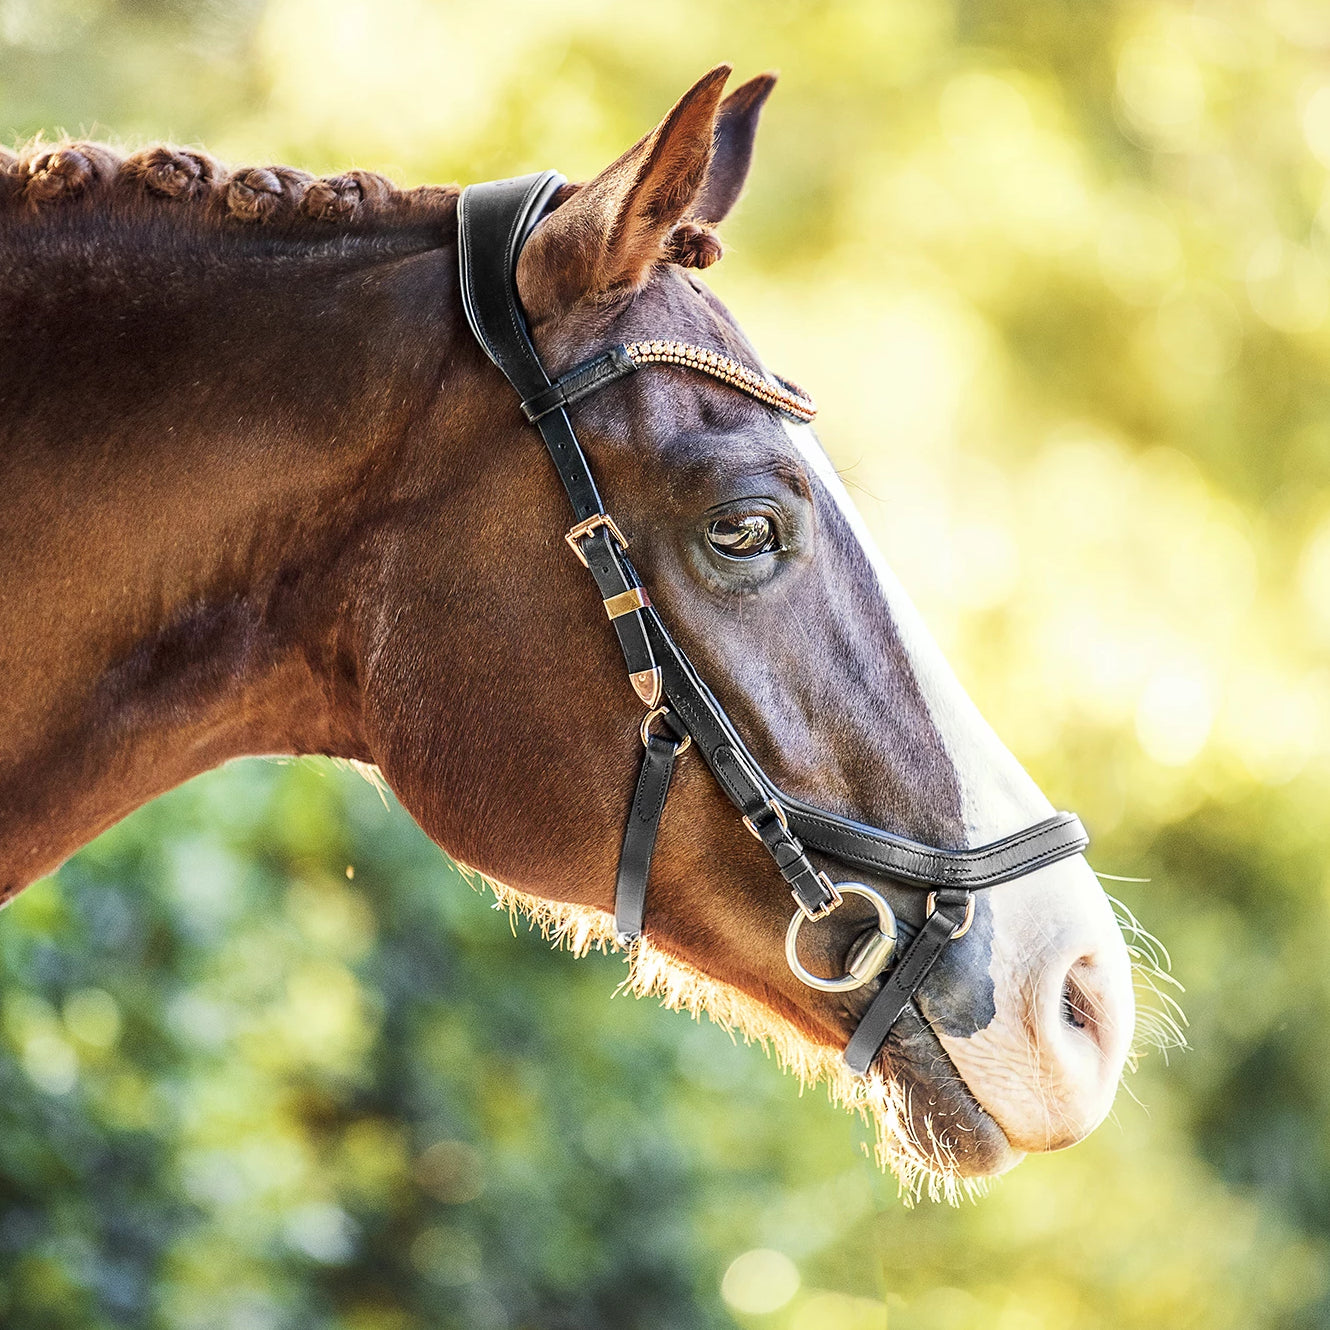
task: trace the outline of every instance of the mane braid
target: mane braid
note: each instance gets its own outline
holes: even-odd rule
[[[114,218],[133,216],[171,217],[227,232],[259,226],[294,237],[321,238],[337,231],[437,225],[455,215],[456,186],[426,186],[402,191],[381,175],[361,169],[321,178],[289,166],[244,167],[230,170],[199,149],[156,145],[125,155],[109,145],[74,140],[51,144],[35,141],[15,153],[0,148],[0,211],[38,219],[77,209]]]

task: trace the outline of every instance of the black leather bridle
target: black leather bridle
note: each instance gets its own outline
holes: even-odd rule
[[[787,955],[796,975],[814,987],[836,990],[863,986],[886,971],[886,977],[849,1041],[844,1058],[854,1074],[866,1075],[888,1034],[947,945],[970,927],[976,891],[998,885],[1085,850],[1089,840],[1077,816],[1064,812],[990,845],[962,852],[933,848],[818,808],[780,790],[746,748],[734,725],[661,621],[626,554],[628,543],[605,508],[568,414],[568,405],[639,368],[626,347],[613,348],[551,382],[534,348],[516,290],[515,271],[521,248],[565,179],[551,172],[469,186],[457,204],[461,289],[466,318],[481,346],[519,394],[524,416],[537,426],[565,488],[576,520],[565,538],[594,578],[619,640],[634,689],[649,709],[641,725],[644,754],[624,836],[616,885],[616,932],[626,946],[641,936],[652,853],[676,758],[693,743],[718,783],[771,856],[799,906],[787,935]],[[878,908],[879,926],[853,947],[842,978],[824,981],[806,971],[797,959],[796,942],[801,923],[823,918],[840,904],[844,892],[866,897]],[[854,882],[835,884],[813,865],[806,849],[929,892],[924,924],[892,969],[897,930],[890,906],[877,889]]]

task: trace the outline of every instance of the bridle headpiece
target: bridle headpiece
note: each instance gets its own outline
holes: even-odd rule
[[[642,934],[651,857],[676,758],[692,745],[773,861],[799,906],[787,931],[786,954],[794,974],[811,987],[832,991],[857,988],[885,976],[844,1051],[851,1071],[865,1076],[891,1029],[949,943],[966,932],[973,917],[976,893],[1085,850],[1089,841],[1078,818],[1066,811],[990,845],[962,852],[930,847],[811,805],[782,791],[749,752],[728,716],[668,632],[627,556],[628,542],[604,506],[568,413],[570,405],[648,364],[678,365],[708,374],[799,422],[811,421],[816,407],[802,391],[786,381],[773,382],[727,355],[670,338],[615,346],[551,382],[532,343],[516,289],[515,268],[523,244],[565,180],[549,172],[467,187],[457,204],[462,300],[469,325],[483,349],[517,391],[524,416],[538,428],[566,491],[575,519],[565,539],[595,580],[622,650],[631,684],[648,710],[641,723],[643,758],[623,840],[616,885],[616,933],[626,946]],[[878,912],[878,925],[853,947],[841,978],[824,979],[810,973],[797,958],[797,939],[802,923],[821,919],[838,907],[846,893],[868,898]],[[834,883],[809,858],[809,851],[927,891],[926,921],[897,960],[896,918],[881,891],[859,882]]]

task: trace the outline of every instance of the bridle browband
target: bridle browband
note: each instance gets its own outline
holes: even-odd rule
[[[462,300],[468,323],[481,346],[519,394],[523,415],[538,428],[566,491],[575,520],[565,539],[596,582],[622,650],[633,689],[648,709],[640,725],[644,752],[622,845],[616,884],[615,923],[619,942],[630,946],[642,933],[651,859],[675,761],[691,744],[771,857],[799,906],[787,933],[786,955],[797,977],[813,987],[835,991],[860,987],[887,973],[849,1041],[844,1058],[854,1074],[865,1076],[892,1028],[947,945],[969,929],[976,892],[1014,879],[1084,850],[1089,840],[1077,816],[1064,812],[983,848],[960,851],[933,848],[815,807],[780,790],[747,749],[730,719],[668,632],[626,554],[628,542],[606,510],[567,411],[571,404],[650,363],[678,365],[710,374],[798,421],[811,420],[814,405],[793,383],[774,382],[727,356],[672,339],[614,347],[551,382],[532,343],[516,290],[515,271],[521,248],[565,179],[549,172],[466,187],[457,206]],[[879,925],[852,948],[843,977],[824,980],[803,968],[795,950],[801,923],[822,919],[841,904],[843,894],[857,894],[875,904]],[[877,889],[855,882],[835,884],[810,861],[808,850],[928,891],[925,922],[893,968],[897,929],[891,907]]]

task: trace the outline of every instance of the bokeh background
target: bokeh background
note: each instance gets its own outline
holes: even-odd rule
[[[552,165],[584,177],[617,155],[716,59],[780,70],[747,199],[725,229],[729,256],[707,275],[771,359],[817,393],[823,436],[893,562],[983,709],[1059,804],[1079,809],[1095,834],[1094,861],[1117,894],[1170,948],[1190,1019],[1191,1051],[1146,1055],[1110,1123],[1072,1153],[1028,1161],[976,1206],[905,1208],[863,1155],[863,1129],[716,1029],[611,993],[625,971],[616,957],[574,961],[489,908],[395,806],[356,774],[320,763],[237,763],[155,802],[19,898],[0,918],[0,1323],[15,1330],[453,1330],[744,1327],[753,1330],[1056,1330],[1330,1326],[1330,839],[1330,7],[1321,0],[865,0],[836,3],[566,0],[0,0],[0,131],[16,142],[41,131],[202,143],[233,162],[380,168],[402,183],[479,179]]]

